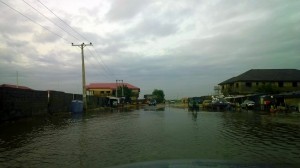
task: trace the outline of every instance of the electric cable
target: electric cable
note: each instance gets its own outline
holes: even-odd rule
[[[80,41],[77,37],[68,32],[58,25],[45,15],[31,5],[24,0],[22,1],[25,3],[37,12],[49,21],[62,30],[67,33],[67,34]]]
[[[66,25],[72,30],[76,33],[82,38],[88,42],[90,40],[88,40],[74,29],[66,22],[58,16],[50,9],[43,3],[39,0],[36,0],[49,11],[55,16],[62,22]]]
[[[38,25],[44,29],[59,37],[67,42],[72,43],[60,35],[52,31],[46,27],[38,23],[32,19],[16,9],[12,7],[6,3],[1,0],[0,1],[2,3],[11,9],[18,13],[32,22]]]
[[[43,6],[56,17],[67,26],[73,31],[77,34],[82,38],[87,41],[90,41],[88,40],[82,35],[68,24],[67,22],[62,19],[52,11],[52,10],[39,0],[36,0]],[[108,74],[115,77],[116,79],[116,77],[111,71],[105,63],[101,57],[102,56],[99,56],[101,63],[102,61],[103,68]],[[88,50],[96,60],[100,63],[96,56],[95,57],[89,49]],[[94,46],[91,47],[94,49],[95,53],[98,53],[95,48]]]

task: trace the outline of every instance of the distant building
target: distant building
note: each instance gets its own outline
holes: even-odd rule
[[[274,88],[280,92],[284,92],[295,91],[300,90],[300,70],[294,69],[252,69],[235,77],[233,77],[220,83],[222,94],[249,94],[256,93],[262,88],[270,87]]]
[[[128,83],[92,83],[88,85],[87,84],[86,88],[89,95],[92,95],[100,97],[117,96],[116,93],[117,88],[122,86],[123,85],[132,91],[132,95],[131,99],[136,101],[139,96],[140,88],[137,87]],[[123,95],[118,95],[118,97],[121,97]]]

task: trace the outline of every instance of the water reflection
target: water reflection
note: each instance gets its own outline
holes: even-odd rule
[[[197,120],[198,112],[197,111],[193,111],[192,113],[193,117],[193,120],[196,121]]]
[[[67,124],[70,117],[69,113],[62,115],[55,115],[43,117],[36,117],[18,120],[17,121],[13,121],[1,124],[0,127],[1,132],[0,133],[0,139],[2,143],[3,144],[0,144],[1,149],[8,149],[20,147],[24,144],[31,142],[32,138],[32,135],[39,135],[48,130],[48,129],[57,128],[63,129],[66,124]]]
[[[147,161],[173,159],[203,159],[236,161],[254,163],[291,164],[296,166],[300,164],[299,158],[300,154],[300,114],[272,115],[250,111],[236,112],[209,112],[162,107],[149,108],[145,107],[138,110],[118,110],[102,112],[93,111],[79,115],[70,114],[29,119],[0,125],[0,167],[22,167],[26,164],[26,167],[103,167]]]
[[[263,162],[287,163],[294,162],[296,158],[294,154],[300,155],[300,137],[299,133],[300,129],[299,125],[295,125],[290,123],[281,123],[273,122],[270,115],[262,115],[258,112],[248,111],[249,112],[235,113],[223,113],[222,117],[224,120],[223,125],[223,129],[220,131],[222,135],[226,142],[230,141],[235,146],[234,150],[242,148],[244,152],[240,153],[240,157],[246,158],[248,161],[257,160]],[[237,151],[231,150],[233,152]]]
[[[165,106],[161,106],[163,107],[159,106],[161,107],[155,106],[145,106],[144,109],[144,111],[165,111]]]
[[[85,114],[82,113],[75,113],[71,114],[73,120],[82,120],[83,119],[83,115]]]

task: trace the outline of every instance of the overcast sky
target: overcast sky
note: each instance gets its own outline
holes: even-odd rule
[[[86,80],[87,84],[94,82],[115,82],[117,78],[141,88],[141,96],[151,93],[155,89],[163,89],[167,99],[206,95],[214,93],[214,87],[223,81],[251,69],[274,68],[291,68],[300,69],[300,0],[292,0],[189,0],[87,0],[83,1],[73,0],[23,0],[0,0],[0,7],[1,15],[0,20],[0,84],[17,84],[17,71],[19,84],[38,90],[57,90],[72,93],[81,93],[81,51],[79,47],[71,46],[71,43],[77,44],[93,42],[93,46],[85,46]]]

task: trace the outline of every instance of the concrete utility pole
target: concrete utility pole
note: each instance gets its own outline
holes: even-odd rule
[[[18,77],[19,79],[18,70],[17,72],[17,80],[16,78],[17,82],[17,88],[19,88],[19,81]]]
[[[92,46],[92,43],[87,44],[83,43],[78,45],[74,45],[72,42],[72,46],[77,46],[81,48],[82,60],[82,82],[83,98],[83,110],[86,111],[87,109],[87,105],[86,92],[86,88],[85,73],[84,55],[84,47],[88,46]]]
[[[118,97],[118,80],[116,80],[116,97]]]
[[[121,80],[122,82],[122,97],[124,97],[124,85],[123,80]]]

